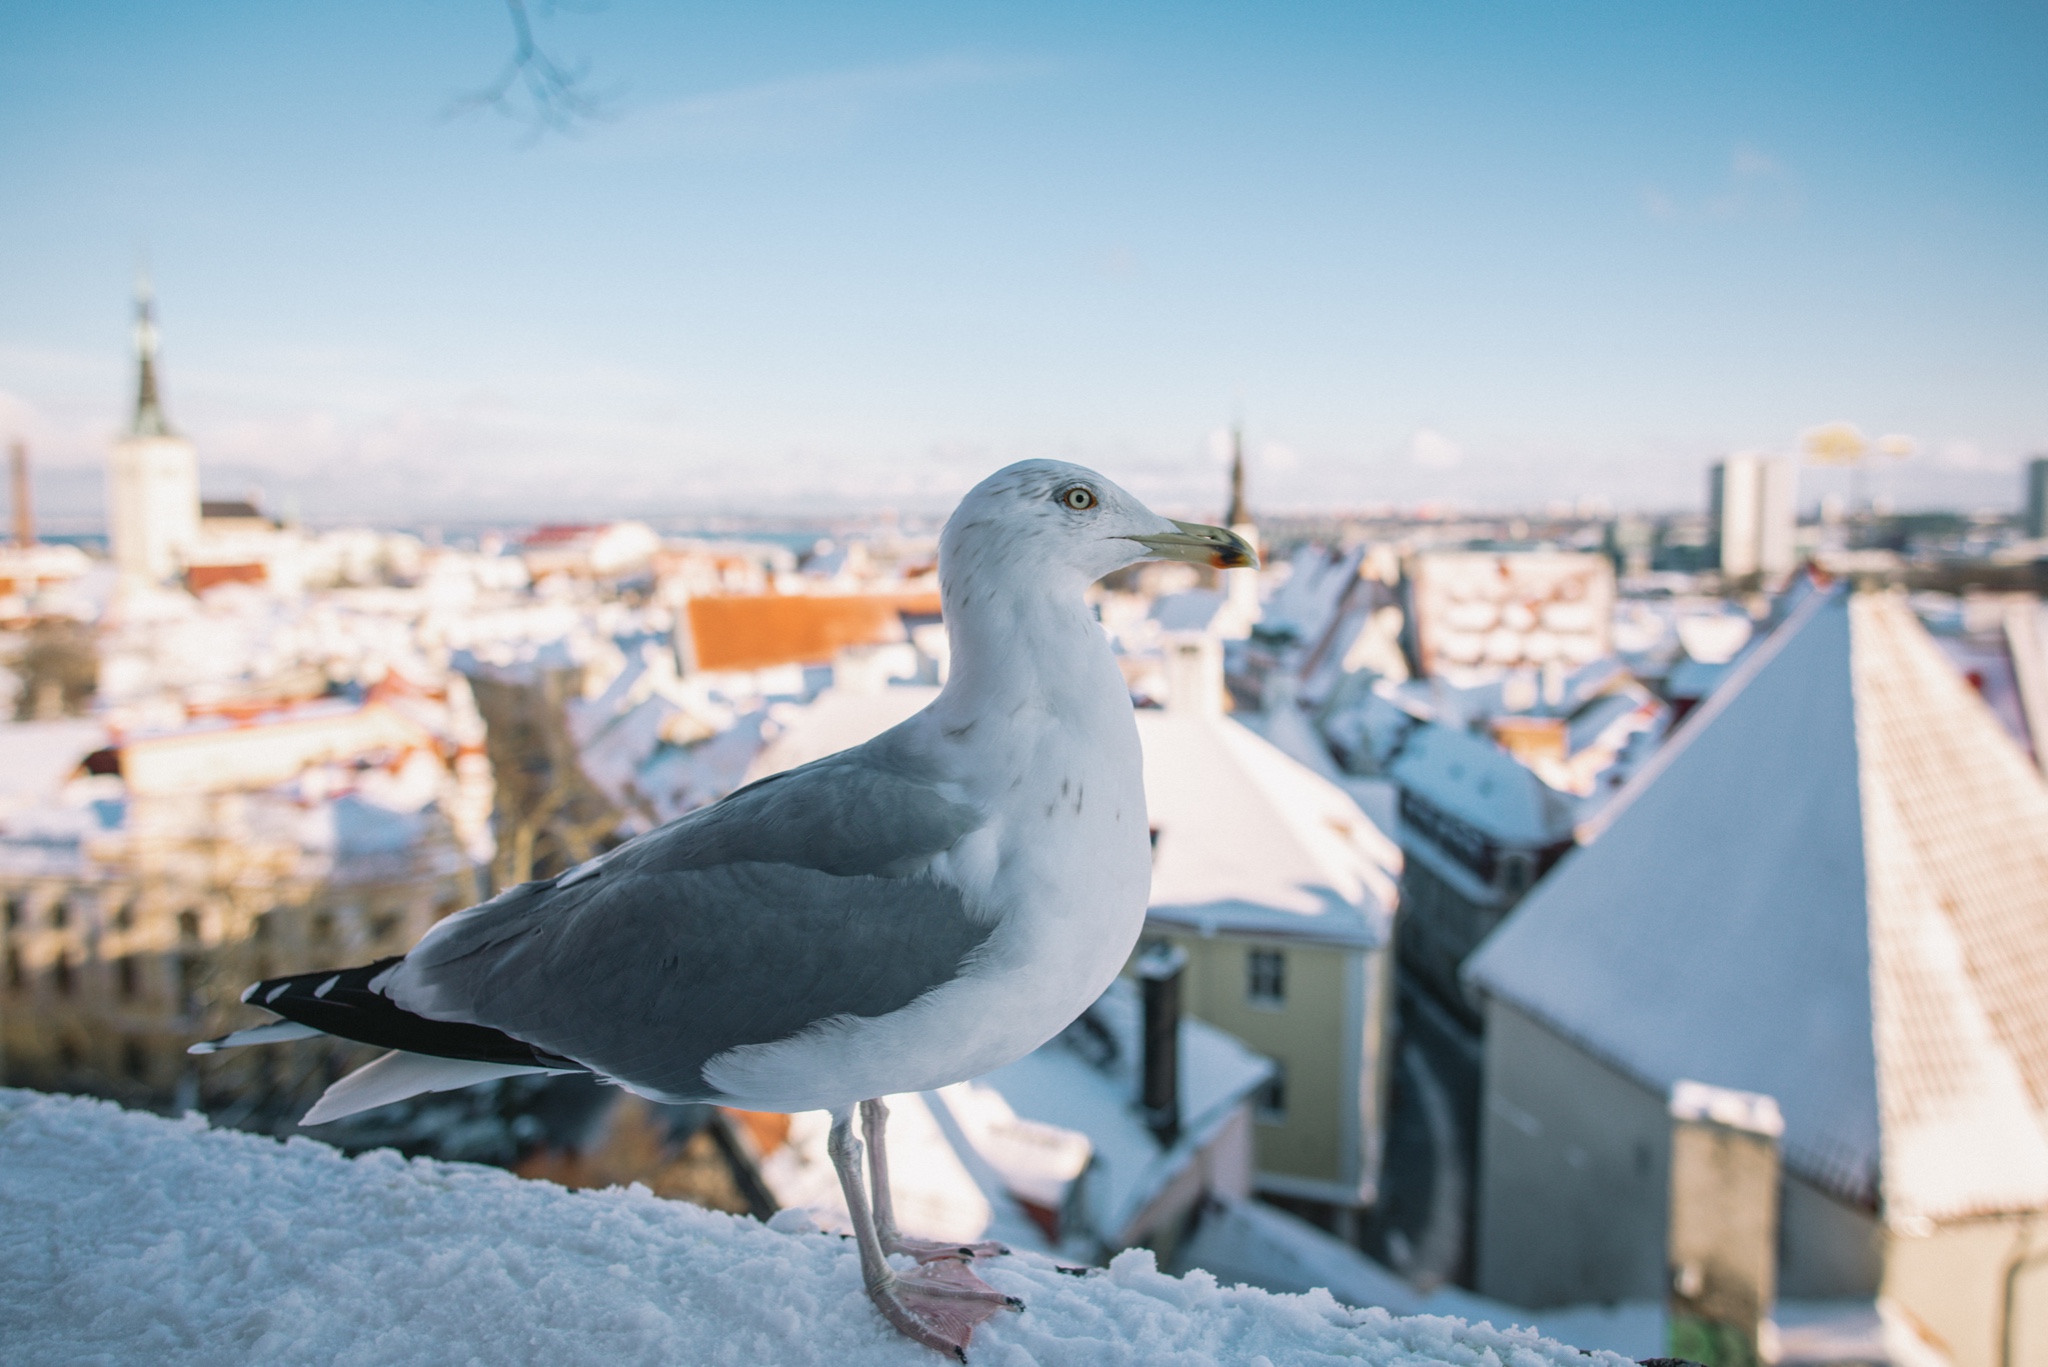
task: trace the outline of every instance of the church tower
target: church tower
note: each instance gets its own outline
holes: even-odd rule
[[[196,453],[191,443],[173,432],[164,414],[158,389],[157,342],[152,288],[145,274],[137,281],[135,341],[138,363],[136,402],[128,429],[114,444],[109,472],[108,526],[112,557],[124,578],[166,584],[180,572],[184,552],[193,545],[199,532],[200,504]]]
[[[1260,546],[1258,532],[1246,499],[1246,470],[1242,424],[1234,424],[1231,432],[1232,450],[1229,502],[1225,515],[1225,525],[1256,547]],[[1250,567],[1220,572],[1233,615],[1247,630],[1261,619],[1258,571]]]
[[[1241,423],[1232,427],[1231,434],[1232,456],[1228,507],[1224,519],[1224,525],[1233,530],[1251,526],[1251,516],[1246,502],[1243,433]]]

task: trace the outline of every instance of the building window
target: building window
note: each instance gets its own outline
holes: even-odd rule
[[[6,929],[16,929],[21,925],[23,914],[23,904],[22,899],[16,896],[9,896],[5,901],[4,917]]]
[[[200,917],[196,910],[188,909],[179,913],[177,918],[179,937],[182,941],[189,943],[198,941],[200,934]]]
[[[6,952],[6,979],[8,988],[19,991],[24,985],[24,972],[19,950],[10,946]]]
[[[138,994],[138,975],[135,959],[133,955],[120,957],[115,963],[117,990],[119,996],[124,1000],[133,1000]]]
[[[54,961],[52,972],[55,991],[61,996],[70,996],[74,987],[74,972],[68,955],[60,954]]]
[[[132,1039],[124,1042],[122,1053],[124,1074],[131,1080],[139,1082],[146,1082],[148,1078],[148,1053],[140,1042]]]
[[[1283,1124],[1287,1117],[1287,1095],[1285,1066],[1277,1060],[1273,1060],[1273,1074],[1253,1093],[1253,1107],[1255,1118],[1262,1123],[1273,1124]]]
[[[70,909],[67,900],[60,899],[52,905],[49,916],[51,928],[61,930],[68,928],[70,920]]]
[[[1518,897],[1527,891],[1534,880],[1531,854],[1514,852],[1502,857],[1501,864],[1503,891],[1509,896]]]
[[[1286,998],[1285,959],[1283,951],[1267,949],[1252,949],[1247,954],[1247,997],[1251,1004],[1268,1007],[1283,1006]]]
[[[204,967],[200,959],[193,955],[179,955],[176,960],[176,976],[178,988],[178,1000],[180,1012],[188,1016],[197,1016],[201,1009],[200,989],[204,978]]]
[[[134,919],[134,908],[132,902],[124,902],[116,910],[113,917],[113,927],[118,931],[127,931],[133,929]]]

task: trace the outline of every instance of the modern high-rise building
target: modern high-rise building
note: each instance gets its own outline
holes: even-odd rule
[[[1721,573],[1730,579],[1760,574],[1770,578],[1791,573],[1796,564],[1796,471],[1787,459],[1741,453],[1714,464],[1710,474],[1710,516]]]
[[[2025,505],[2026,535],[2031,539],[2048,538],[2048,456],[2037,456],[2028,461],[2026,469],[2026,501]]]
[[[137,399],[129,428],[114,444],[109,471],[109,534],[113,559],[125,578],[167,583],[182,570],[182,555],[197,540],[200,528],[200,501],[196,453],[192,444],[172,431],[162,410],[156,372],[157,333],[151,287],[145,277],[138,281],[135,338],[138,362]]]

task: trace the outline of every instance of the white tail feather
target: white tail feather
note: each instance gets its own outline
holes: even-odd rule
[[[516,1065],[452,1059],[393,1050],[332,1084],[299,1123],[303,1126],[318,1125],[427,1092],[452,1090],[487,1081],[526,1074],[564,1071],[529,1065]]]
[[[294,1040],[318,1036],[324,1032],[295,1021],[283,1020],[244,1029],[215,1040],[204,1041],[188,1046],[188,1054],[203,1055],[224,1049]]]

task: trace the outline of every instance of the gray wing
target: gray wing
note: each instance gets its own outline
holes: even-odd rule
[[[931,861],[981,824],[980,814],[869,745],[761,781],[612,852],[595,874],[527,884],[438,926],[407,958],[386,988],[399,1003],[426,1016],[484,1024],[615,1078],[679,1099],[710,1099],[701,1072],[707,1059],[738,1045],[779,1041],[827,1017],[887,1015],[955,976],[992,928],[973,915],[956,888],[929,875]]]

